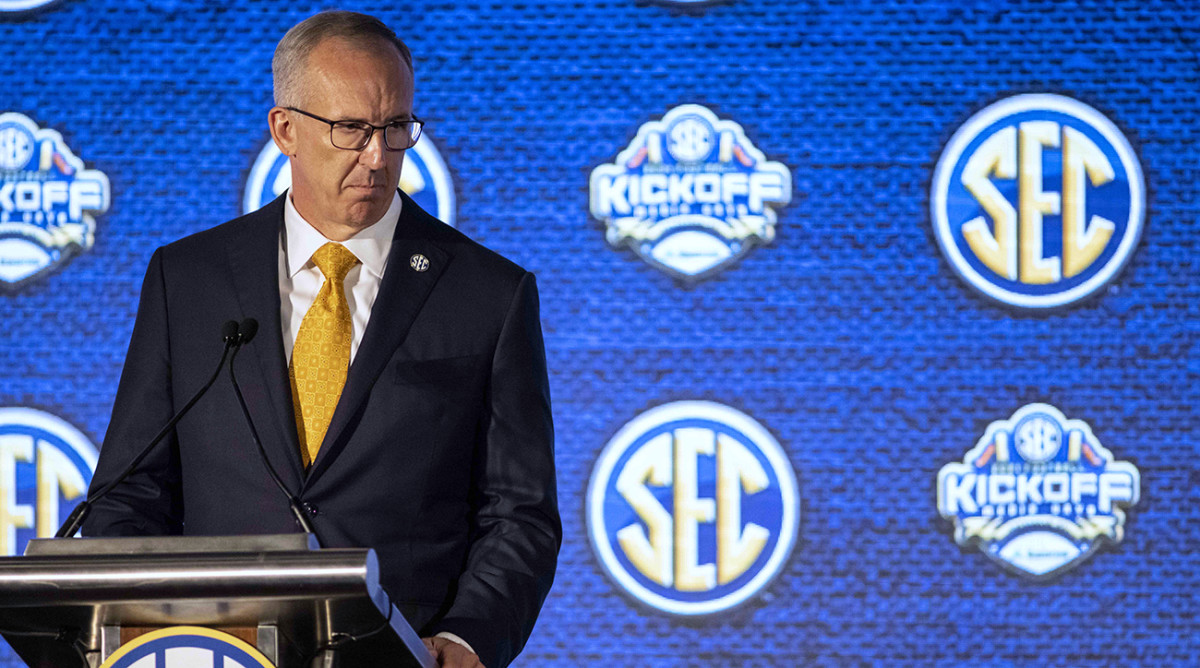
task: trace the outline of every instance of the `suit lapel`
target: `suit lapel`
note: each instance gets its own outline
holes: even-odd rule
[[[378,377],[404,339],[428,296],[451,258],[447,252],[430,240],[426,230],[433,220],[401,191],[403,202],[401,214],[392,243],[386,268],[364,335],[348,373],[347,380],[318,455],[305,482],[306,488],[324,471],[349,440],[350,429]],[[417,256],[425,257],[424,265],[416,260]]]
[[[279,231],[283,221],[283,201],[282,196],[246,218],[246,230],[230,241],[227,247],[236,291],[243,313],[260,321],[260,332],[238,354],[237,370],[245,374],[247,379],[256,378],[258,383],[242,383],[249,411],[256,417],[255,424],[258,429],[270,424],[274,428],[261,433],[264,448],[278,471],[281,461],[289,465],[279,473],[290,479],[289,488],[296,489],[303,478],[303,467],[300,458],[290,388],[282,342],[278,264]]]

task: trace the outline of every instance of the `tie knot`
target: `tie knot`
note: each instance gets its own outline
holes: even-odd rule
[[[327,279],[339,282],[343,281],[346,275],[359,261],[353,253],[340,244],[330,242],[324,245],[314,252],[312,258],[314,263],[321,271]]]

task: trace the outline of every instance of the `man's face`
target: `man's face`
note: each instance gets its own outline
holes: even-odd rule
[[[281,150],[290,156],[292,175],[291,197],[299,213],[328,238],[341,241],[378,221],[388,209],[399,182],[404,152],[386,149],[382,130],[376,130],[366,148],[358,151],[335,148],[330,141],[330,125],[321,121],[277,107],[270,114],[272,134]],[[332,37],[319,43],[309,56],[304,70],[305,85],[297,108],[334,121],[351,120],[382,126],[392,121],[412,119],[413,77],[394,46],[381,41],[360,46]]]

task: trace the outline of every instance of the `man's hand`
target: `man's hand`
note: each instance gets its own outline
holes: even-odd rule
[[[436,660],[439,667],[444,668],[485,668],[478,656],[462,645],[446,638],[438,637],[422,638],[423,643]]]

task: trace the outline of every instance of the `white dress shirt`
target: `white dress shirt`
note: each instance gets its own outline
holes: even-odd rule
[[[330,241],[300,215],[293,203],[289,192],[285,202],[283,231],[280,236],[279,255],[279,282],[282,332],[285,356],[289,363],[296,336],[304,317],[324,283],[325,277],[312,261],[313,252]],[[359,259],[361,263],[350,269],[344,281],[344,288],[352,319],[352,335],[350,358],[352,363],[363,337],[388,260],[389,251],[402,206],[401,198],[397,193],[382,218],[345,241],[340,243]]]

